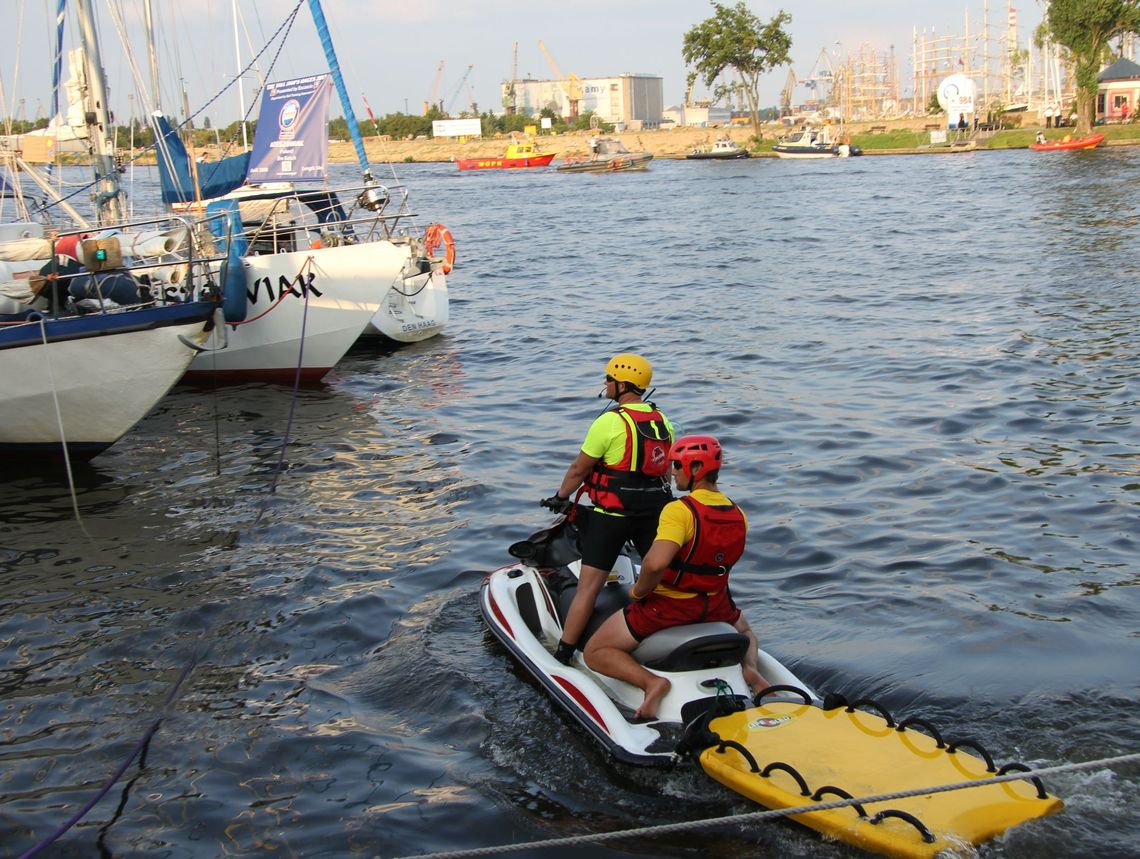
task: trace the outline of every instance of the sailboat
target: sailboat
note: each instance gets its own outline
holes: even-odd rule
[[[266,85],[252,151],[212,164],[194,164],[166,118],[154,116],[163,200],[175,210],[193,212],[212,219],[223,253],[236,252],[244,278],[246,307],[227,316],[226,323],[192,364],[187,378],[315,380],[327,373],[367,329],[400,342],[414,342],[439,334],[449,319],[447,276],[454,262],[454,243],[446,229],[432,224],[422,236],[414,232],[406,188],[381,186],[373,176],[319,1],[311,0],[309,4],[325,53],[330,72]],[[336,87],[364,177],[357,187],[330,190],[320,186],[327,180],[327,111],[332,88]],[[433,244],[444,248],[444,256],[435,257]]]
[[[41,221],[25,219],[0,223],[0,458],[93,458],[120,439],[177,383],[212,332],[221,297],[213,273],[220,260],[206,259],[197,247],[193,226],[177,219],[110,225],[122,213],[105,87],[90,6],[82,0],[78,4],[86,60],[84,90],[88,101],[84,131],[96,169],[100,223],[80,231],[48,234]],[[178,291],[181,284],[196,283],[197,300],[186,300]]]

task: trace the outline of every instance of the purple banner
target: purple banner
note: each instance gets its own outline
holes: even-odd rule
[[[303,78],[266,84],[253,144],[248,179],[252,183],[283,181],[324,181],[327,171],[328,129],[327,118],[331,87],[330,75],[322,74]]]

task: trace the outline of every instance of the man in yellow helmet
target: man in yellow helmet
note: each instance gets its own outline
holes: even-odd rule
[[[604,412],[592,423],[578,455],[568,469],[555,495],[540,502],[555,511],[566,511],[571,505],[570,498],[583,484],[593,504],[583,528],[582,564],[577,590],[564,622],[562,634],[555,657],[568,664],[585,630],[597,598],[626,541],[631,541],[643,556],[654,541],[659,513],[671,497],[668,475],[669,451],[675,431],[658,407],[641,399],[652,381],[652,366],[644,357],[629,352],[614,356],[607,365],[604,392],[617,406]]]

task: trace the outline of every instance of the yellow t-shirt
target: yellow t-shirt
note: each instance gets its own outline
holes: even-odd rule
[[[676,543],[677,547],[685,546],[695,535],[695,521],[693,512],[678,499],[667,504],[662,510],[660,515],[656,539]],[[693,500],[706,505],[717,506],[727,506],[734,502],[721,492],[698,488],[689,495]],[[654,592],[677,599],[687,599],[698,595],[693,593],[678,591],[663,583],[659,583]],[[745,516],[745,525],[747,529],[747,520]]]

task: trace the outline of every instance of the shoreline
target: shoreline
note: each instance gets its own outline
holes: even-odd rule
[[[916,128],[914,119],[849,124],[843,127],[831,126],[834,133],[851,136],[853,144],[861,147],[864,155],[951,154],[972,151],[995,151],[1027,148],[1039,125],[995,132],[1017,141],[1024,137],[1027,141],[989,147],[990,139],[955,145],[930,145],[929,140],[930,127],[938,123],[924,123]],[[501,157],[510,139],[509,135],[501,134],[491,138],[457,139],[397,140],[365,137],[365,150],[371,162],[390,162],[447,163],[458,159]],[[727,136],[743,147],[752,136],[752,127],[720,128],[686,128],[666,130],[640,131],[610,135],[620,139],[632,151],[645,151],[660,159],[684,159],[694,148],[708,146],[718,137]],[[542,152],[555,152],[556,160],[588,154],[587,141],[593,132],[576,131],[553,135],[541,135],[536,139]],[[351,163],[357,159],[351,142],[329,141],[329,160],[333,163]],[[1103,145],[1140,145],[1140,127],[1105,126],[1137,134],[1135,138],[1107,139]],[[900,136],[913,135],[913,145],[877,148],[873,145],[888,134],[896,139]],[[792,127],[774,127],[765,130],[763,146],[792,131]],[[776,157],[771,151],[752,151],[751,157]],[[1049,134],[1055,130],[1041,128]]]

